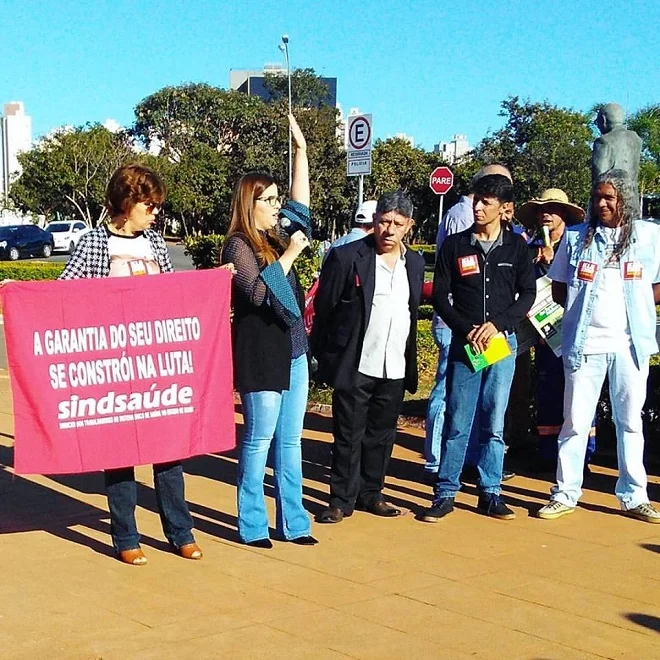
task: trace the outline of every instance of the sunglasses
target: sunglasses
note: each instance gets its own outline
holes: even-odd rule
[[[160,204],[151,202],[141,202],[144,206],[147,213],[152,214],[160,210],[161,206]]]

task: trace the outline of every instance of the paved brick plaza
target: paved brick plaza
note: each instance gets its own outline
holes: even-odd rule
[[[236,543],[235,456],[206,456],[187,463],[187,494],[205,556],[203,562],[188,562],[168,552],[161,533],[148,467],[137,470],[142,489],[138,520],[149,565],[134,568],[113,560],[102,478],[99,474],[65,477],[14,477],[11,471],[13,422],[7,372],[0,372],[0,490],[2,494],[0,549],[3,570],[0,585],[0,657],[33,659],[302,658],[404,658],[557,660],[603,658],[658,659],[660,655],[660,527],[626,519],[617,513],[613,471],[598,467],[577,514],[552,522],[530,518],[527,512],[545,500],[550,483],[518,476],[503,489],[519,517],[510,523],[475,515],[476,498],[472,489],[458,496],[458,511],[436,525],[417,523],[411,513],[392,521],[359,513],[337,526],[313,526],[321,544],[310,549],[277,542],[272,550],[249,549]],[[401,429],[385,492],[393,502],[412,509],[428,501],[431,488],[419,484],[421,431]],[[309,413],[304,440],[305,499],[309,510],[316,513],[326,501],[330,450],[329,419]],[[660,479],[652,476],[651,499],[659,501]]]

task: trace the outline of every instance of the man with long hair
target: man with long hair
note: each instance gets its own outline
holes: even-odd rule
[[[583,466],[589,430],[604,380],[608,375],[611,405],[616,429],[619,475],[615,490],[624,514],[646,522],[660,523],[660,513],[650,504],[647,492],[647,477],[643,462],[644,439],[641,413],[645,399],[650,356],[658,351],[656,336],[656,305],[660,300],[660,228],[640,219],[634,183],[623,170],[611,170],[599,176],[594,183],[587,222],[567,229],[549,273],[553,283],[553,298],[565,307],[562,330],[562,348],[565,376],[564,421],[558,440],[557,484],[552,488],[551,501],[537,512],[541,519],[554,519],[574,512],[582,492]]]

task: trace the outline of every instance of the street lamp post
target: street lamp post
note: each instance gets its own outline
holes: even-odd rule
[[[280,51],[284,54],[287,68],[288,90],[288,112],[292,113],[292,86],[290,64],[288,44],[289,44],[289,39],[288,35],[282,35],[281,39],[282,43],[279,47]],[[292,133],[291,128],[289,125],[288,140],[288,161],[289,183],[289,192],[292,184]]]

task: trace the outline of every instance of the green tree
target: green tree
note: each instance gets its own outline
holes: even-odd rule
[[[10,195],[16,206],[22,210],[49,216],[59,213],[65,216],[78,218],[94,227],[105,218],[104,197],[107,183],[113,171],[123,163],[139,159],[132,148],[130,137],[126,132],[113,133],[99,124],[95,124],[69,129],[63,129],[42,140],[29,151],[19,155],[19,161],[22,167],[22,174],[11,186]]]
[[[440,155],[427,152],[421,148],[412,146],[407,140],[400,138],[389,138],[385,140],[375,140],[373,154],[372,175],[365,178],[365,198],[377,198],[386,192],[400,189],[409,195],[415,208],[416,227],[414,233],[416,238],[432,242],[435,238],[438,221],[439,202],[438,198],[429,187],[429,177],[434,168],[444,163]]]
[[[328,93],[328,85],[310,68],[296,69],[291,73],[292,107],[314,108],[319,107],[325,103]],[[266,72],[264,78],[264,87],[269,91],[272,101],[288,100],[288,77],[285,72],[270,73]]]
[[[227,227],[228,212],[231,196],[231,188],[228,183],[229,162],[227,156],[202,143],[192,143],[183,153],[178,162],[171,162],[162,157],[155,159],[154,168],[160,172],[166,184],[168,192],[165,204],[166,215],[179,221],[183,235],[195,234],[224,233]]]
[[[266,171],[273,175],[285,193],[288,181],[288,142],[287,101],[281,100],[266,104],[261,99],[200,84],[190,84],[158,90],[137,105],[134,133],[148,148],[159,146],[163,172],[171,191],[170,211],[180,218],[189,232],[225,231],[229,212],[231,190],[241,175],[250,170]],[[294,109],[307,140],[312,181],[312,211],[315,223],[324,232],[348,216],[350,203],[346,199],[345,155],[337,134],[338,121],[336,108],[322,106]]]
[[[585,206],[588,201],[590,189],[591,130],[591,115],[551,105],[547,102],[533,103],[528,100],[522,101],[517,97],[511,97],[502,102],[500,115],[506,119],[504,127],[483,139],[475,149],[474,160],[481,164],[499,162],[507,166],[512,173],[517,202],[521,203],[538,196],[546,188],[554,187],[563,189],[572,201]]]
[[[628,121],[628,127],[637,132],[642,139],[642,150],[639,175],[639,190],[641,195],[652,195],[657,196],[660,192],[660,104],[649,106],[640,110],[631,116]]]

